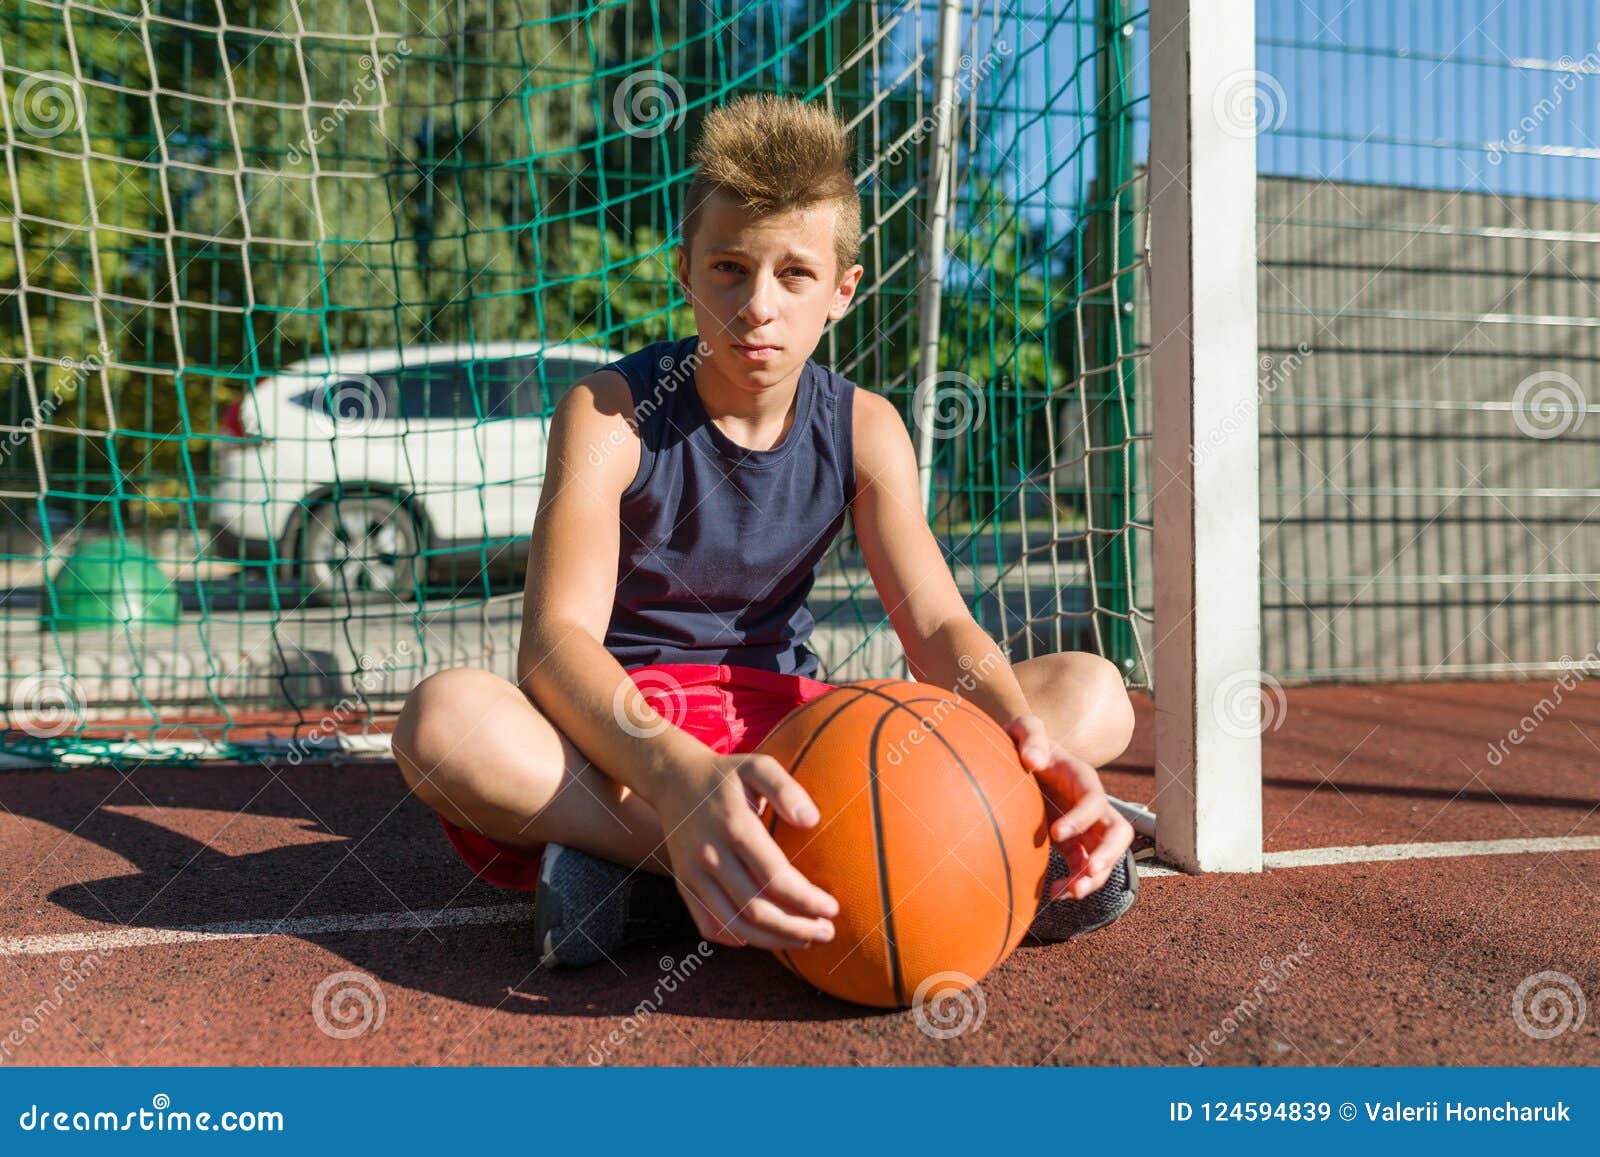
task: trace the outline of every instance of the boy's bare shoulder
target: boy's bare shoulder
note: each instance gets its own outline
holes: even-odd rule
[[[909,445],[909,437],[899,410],[890,399],[866,389],[858,388],[853,391],[852,409],[854,452],[855,461],[881,462],[885,455],[897,456],[902,448]]]
[[[578,380],[558,401],[553,416],[565,415],[570,422],[587,423],[609,420],[628,427],[633,423],[634,409],[631,387],[621,372],[609,369],[598,369],[590,372]]]
[[[626,378],[618,371],[606,369],[590,372],[574,384],[558,401],[551,416],[552,455],[563,459],[567,469],[615,483],[619,493],[631,481],[638,467],[640,451],[631,389]]]
[[[865,421],[875,430],[888,420],[892,420],[896,425],[901,424],[898,411],[889,399],[866,388],[857,387],[853,392],[852,409],[854,421],[858,425]]]

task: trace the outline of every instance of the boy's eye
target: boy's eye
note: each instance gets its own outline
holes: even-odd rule
[[[713,266],[714,270],[730,269],[737,270],[741,268],[737,263],[730,261],[725,260],[716,262]],[[792,267],[784,271],[784,275],[797,274],[807,277],[811,276],[810,272],[802,267]]]

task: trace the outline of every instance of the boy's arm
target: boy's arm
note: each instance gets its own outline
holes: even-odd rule
[[[876,590],[901,641],[914,679],[948,689],[977,705],[1000,724],[1016,745],[1022,765],[1035,774],[1054,809],[1050,832],[1072,870],[1072,876],[1053,883],[1051,897],[1084,897],[1102,886],[1132,839],[1131,827],[1111,806],[1095,769],[1080,759],[1053,746],[1042,720],[1030,708],[1008,660],[968,610],[922,510],[916,456],[902,418],[887,399],[858,388],[854,410],[857,489],[852,508],[856,534]]]
[[[854,410],[857,489],[852,511],[857,538],[875,587],[903,646],[913,678],[956,692],[981,708],[1004,727],[1031,711],[1005,655],[971,615],[923,513],[915,454],[903,420],[888,399],[858,388]]]
[[[707,753],[704,745],[677,728],[666,727],[640,696],[625,705],[640,734],[619,727],[613,700],[627,673],[602,644],[613,608],[620,542],[619,501],[638,467],[638,444],[627,425],[629,396],[625,380],[611,371],[580,381],[560,400],[550,422],[545,477],[530,542],[516,671],[519,687],[585,755],[651,802],[674,766]]]
[[[621,533],[620,498],[637,471],[639,452],[627,382],[614,371],[602,371],[580,381],[563,397],[550,421],[545,476],[530,546],[517,665],[517,683],[540,710],[593,763],[648,802],[662,823],[666,858],[703,934],[722,943],[793,949],[830,936],[838,902],[794,869],[750,807],[748,792],[764,798],[790,823],[808,828],[817,821],[815,804],[776,759],[756,754],[722,756],[654,711],[603,641],[613,611]]]

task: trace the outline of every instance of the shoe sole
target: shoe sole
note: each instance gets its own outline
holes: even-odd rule
[[[561,845],[550,843],[544,847],[534,901],[534,940],[539,956],[537,967],[547,970],[561,965],[556,958],[555,930],[563,924],[563,914],[558,894],[551,884],[553,866],[565,850]]]
[[[1061,938],[1037,936],[1030,931],[1024,938],[1027,942],[1043,944],[1067,943],[1104,928],[1127,914],[1136,905],[1139,886],[1139,875],[1131,846],[1124,854],[1122,865],[1128,880],[1128,886],[1124,894],[1126,899],[1110,914],[1094,923],[1078,927],[1070,935]]]

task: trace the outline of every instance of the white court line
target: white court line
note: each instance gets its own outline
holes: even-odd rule
[[[131,928],[88,933],[0,938],[0,956],[66,954],[171,944],[279,936],[305,936],[337,932],[369,932],[517,922],[532,919],[533,904],[521,903],[450,909],[220,923],[184,928]],[[1474,856],[1600,851],[1600,835],[1318,848],[1269,853],[1263,859],[1268,870],[1355,863]],[[1137,863],[1140,878],[1182,875],[1180,871],[1148,859]]]
[[[1600,850],[1600,836],[1553,837],[1313,848],[1267,853],[1263,859],[1263,868],[1270,870],[1358,863],[1477,856],[1529,854]],[[1140,877],[1181,875],[1177,870],[1155,862],[1139,862]]]
[[[184,928],[135,928],[79,934],[45,935],[0,938],[0,956],[29,955],[103,951],[155,945],[253,938],[276,935],[303,936],[334,932],[361,932],[420,929],[427,927],[501,923],[532,919],[532,903],[453,909],[391,912],[378,914],[314,916],[282,920],[255,920],[211,924]]]

